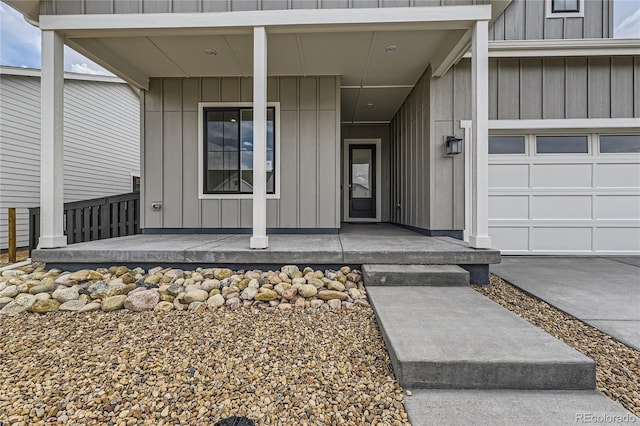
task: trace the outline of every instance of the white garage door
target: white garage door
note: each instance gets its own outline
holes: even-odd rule
[[[489,142],[489,223],[493,246],[508,254],[640,254],[640,135],[604,134],[584,134],[492,135]]]

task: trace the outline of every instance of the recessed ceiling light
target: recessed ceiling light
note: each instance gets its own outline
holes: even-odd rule
[[[205,52],[208,55],[212,56],[216,56],[218,52],[216,50],[212,49],[206,49]]]
[[[238,121],[237,120],[236,118],[231,118],[230,121],[234,123]]]
[[[371,107],[375,105],[372,103],[367,103],[366,105],[367,107]]]
[[[394,45],[390,45],[386,47],[385,48],[385,52],[388,53],[392,53],[396,51],[397,49],[398,48]]]

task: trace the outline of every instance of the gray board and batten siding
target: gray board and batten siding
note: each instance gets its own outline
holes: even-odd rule
[[[465,58],[441,78],[432,78],[430,69],[422,76],[391,122],[390,127],[390,218],[392,222],[427,230],[458,230],[464,228],[464,149],[461,155],[446,157],[444,151],[444,136],[451,135],[464,138],[464,131],[459,127],[460,120],[469,120],[471,116],[471,61]],[[640,118],[640,57],[528,58],[489,59],[489,118],[493,120],[598,118]]]
[[[493,120],[536,119],[609,118],[629,118],[640,117],[640,56],[610,57],[601,57],[549,58],[511,58],[489,59],[489,118]]]
[[[138,173],[140,166],[139,96],[125,82],[86,81],[66,79],[64,87],[64,202],[70,202],[130,192],[132,188],[132,173]],[[6,249],[8,244],[7,207],[17,208],[17,246],[23,247],[28,245],[28,208],[39,206],[40,187],[40,76],[13,75],[3,72],[0,76],[0,248]]]
[[[41,3],[41,13],[47,15],[82,14],[152,13],[190,13],[244,11],[302,9],[333,9],[356,8],[407,7],[420,7],[489,4],[489,0],[46,0]]]
[[[609,38],[613,37],[613,0],[584,0],[584,17],[546,17],[547,0],[512,0],[502,14],[496,18],[489,28],[489,40],[525,40]]]
[[[142,210],[141,227],[147,230],[162,228],[175,229],[248,229],[252,228],[252,199],[200,199],[198,192],[198,147],[201,142],[198,137],[198,102],[251,102],[253,95],[253,78],[151,78],[149,91],[145,93],[143,113],[144,133]],[[281,183],[280,199],[267,199],[267,228],[337,230],[340,226],[339,180],[340,176],[340,77],[268,77],[268,102],[280,102],[280,174]],[[163,202],[161,210],[152,210],[151,203],[157,201]]]

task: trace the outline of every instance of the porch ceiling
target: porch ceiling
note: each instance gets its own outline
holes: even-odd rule
[[[378,122],[390,120],[428,65],[444,49],[448,49],[465,35],[466,31],[461,29],[445,30],[433,30],[333,32],[325,33],[276,33],[268,35],[268,75],[274,76],[317,75],[340,75],[342,88],[341,121],[346,122]],[[251,34],[210,34],[206,35],[169,35],[77,38],[70,40],[83,50],[113,57],[149,77],[252,76],[253,38]],[[207,50],[215,50],[215,55],[206,54]],[[395,51],[389,52],[391,46],[395,47]]]

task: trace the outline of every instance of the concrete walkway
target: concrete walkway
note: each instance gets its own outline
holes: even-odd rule
[[[503,256],[501,264],[490,266],[491,272],[555,307],[570,314],[633,348],[640,350],[640,257],[557,257]]]

